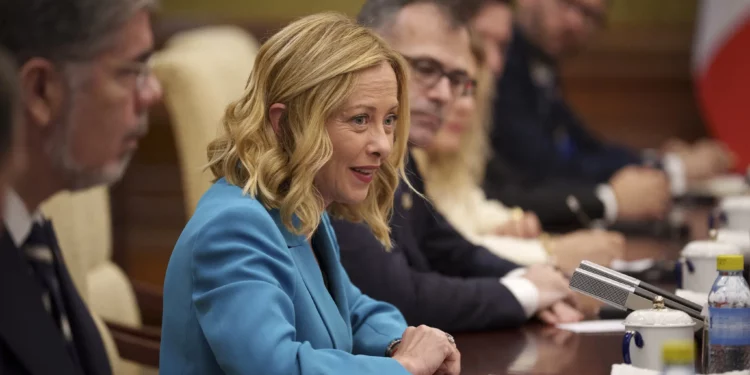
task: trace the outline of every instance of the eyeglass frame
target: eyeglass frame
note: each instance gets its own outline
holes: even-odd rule
[[[153,74],[150,62],[150,59],[145,61],[133,61],[121,63],[114,67],[115,72],[118,76],[131,75],[135,75],[135,88],[139,93],[143,92],[146,88],[149,80]]]
[[[436,86],[444,77],[447,78],[451,86],[451,92],[454,97],[473,95],[476,88],[477,83],[465,70],[457,69],[449,71],[437,60],[433,58],[424,56],[417,57],[413,57],[401,54],[404,59],[409,63],[416,79],[426,88],[430,89]],[[421,62],[431,63],[436,71],[428,81],[422,72],[422,79],[418,77],[420,74],[417,64]],[[456,74],[463,76],[461,81],[456,82]]]
[[[134,88],[140,95],[148,86],[149,80],[153,75],[150,56],[150,52],[147,56],[135,61],[127,61],[110,59],[103,61],[104,67],[112,73],[116,79],[122,79],[128,76],[134,76],[135,87]],[[87,65],[94,64],[97,62],[90,60],[68,60],[64,62],[64,64]]]

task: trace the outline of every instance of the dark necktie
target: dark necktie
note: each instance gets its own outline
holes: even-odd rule
[[[559,105],[560,101],[556,79],[554,72],[551,68],[539,62],[535,67],[532,74],[535,76],[533,80],[539,95],[538,106],[538,111],[543,118],[548,119],[552,116],[556,106]]]
[[[568,159],[572,157],[576,152],[576,146],[574,141],[571,137],[565,122],[568,117],[566,108],[559,91],[559,86],[557,77],[553,68],[543,63],[537,63],[533,69],[534,81],[539,96],[537,108],[539,114],[542,118],[542,125],[551,133],[556,149],[563,158]]]
[[[22,250],[30,264],[32,269],[42,288],[42,304],[59,329],[74,363],[79,364],[72,331],[58,274],[59,260],[54,250],[57,243],[51,223],[47,219],[43,222],[35,222]]]

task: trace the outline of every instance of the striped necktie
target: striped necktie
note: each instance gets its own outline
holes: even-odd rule
[[[59,259],[53,248],[58,244],[50,221],[46,220],[42,222],[35,222],[29,235],[22,249],[42,289],[42,304],[60,330],[69,352],[73,359],[74,363],[79,364],[72,331],[58,274]]]

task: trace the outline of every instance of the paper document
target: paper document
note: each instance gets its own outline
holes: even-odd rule
[[[634,367],[630,365],[620,364],[616,364],[612,366],[611,375],[658,375],[662,372],[644,369]],[[713,375],[750,375],[750,371],[744,370],[746,371],[737,371],[729,372],[721,374],[710,374]]]
[[[610,264],[610,268],[616,271],[621,272],[641,272],[653,267],[655,263],[654,259],[643,259],[632,261],[625,261],[620,259],[616,259]]]
[[[625,328],[621,319],[615,319],[613,320],[600,320],[586,321],[574,323],[558,324],[556,327],[560,329],[566,330],[578,333],[601,333],[624,332]]]
[[[675,293],[678,297],[684,298],[692,302],[705,307],[708,303],[708,294],[681,289],[677,289]]]
[[[737,174],[731,174],[710,178],[710,179],[694,183],[688,189],[688,193],[698,195],[703,195],[717,197],[724,197],[736,195],[742,195],[748,193],[748,185],[745,176]]]

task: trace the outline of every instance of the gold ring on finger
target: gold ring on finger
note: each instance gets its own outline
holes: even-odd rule
[[[512,208],[510,213],[511,219],[512,220],[517,222],[523,220],[525,213],[523,209],[519,207],[516,207]]]

